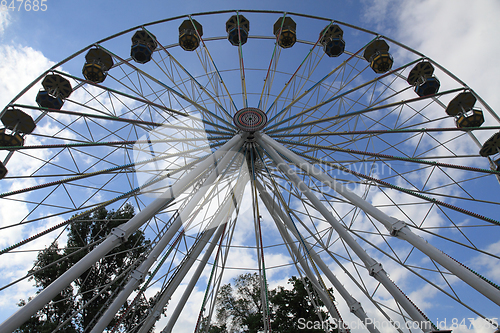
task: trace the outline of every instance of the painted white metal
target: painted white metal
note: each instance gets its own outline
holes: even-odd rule
[[[369,256],[366,252],[356,241],[346,229],[335,218],[308,187],[298,176],[273,148],[257,136],[257,141],[266,151],[277,166],[308,199],[315,208],[328,222],[337,232],[338,234],[363,262],[370,275],[380,282],[409,315],[415,323],[419,325],[424,332],[431,332],[433,328],[431,324],[414,304],[410,301],[387,275],[387,273],[383,270],[382,265]]]
[[[308,278],[323,302],[331,316],[337,320],[340,319],[333,303],[330,297],[326,293],[322,286],[319,284],[318,280],[311,270],[309,266],[300,253],[297,247],[286,229],[282,223],[278,216],[282,217],[276,210],[273,206],[274,202],[271,203],[272,199],[268,195],[264,195],[264,193],[260,192],[261,198],[269,212],[275,223],[281,235],[284,240],[289,246],[292,252],[295,256],[299,262],[305,273]]]
[[[360,208],[366,213],[370,215],[383,224],[388,231],[394,236],[406,241],[434,260],[482,294],[500,306],[500,290],[490,284],[460,264],[416,234],[409,228],[405,222],[389,216],[368,202],[349,190],[342,184],[338,182],[329,175],[288,149],[265,134],[261,134],[260,138],[275,149],[298,167],[305,171],[309,176],[314,177],[330,187],[346,198],[354,205]]]
[[[163,309],[186,275],[196,260],[207,243],[209,243],[210,239],[217,229],[217,234],[215,238],[215,244],[223,231],[223,227],[219,225],[219,228],[213,228],[204,232],[201,238],[194,246],[188,255],[186,256],[187,260],[182,263],[182,265],[173,278],[167,288],[156,302],[152,310],[141,327],[138,333],[146,333],[160,317]]]
[[[170,333],[172,330],[192,291],[203,271],[221,235],[224,228],[221,223],[224,219],[226,224],[227,223],[236,209],[238,213],[246,182],[240,180],[234,189],[234,196],[231,196],[226,199],[221,209],[216,214],[213,221],[213,226],[219,226],[219,230],[212,240],[196,270],[179,301],[175,308],[174,312],[170,316],[168,323],[162,331],[162,333]],[[140,328],[145,332],[147,332],[149,328],[143,325],[144,328]]]
[[[311,278],[307,272],[309,271],[314,279],[314,275],[310,272],[308,265],[300,255],[295,244],[284,227],[277,218],[278,215],[283,222],[292,233],[298,241],[304,245],[314,261],[324,273],[337,291],[346,302],[351,312],[355,314],[371,333],[380,333],[373,323],[375,322],[369,319],[366,313],[359,302],[352,296],[315,251],[308,242],[301,238],[294,226],[292,221],[287,213],[283,211],[266,191],[260,183],[256,183],[262,199],[281,233],[284,237],[285,241],[289,244],[305,271],[311,281],[316,281]]]
[[[120,308],[124,304],[131,293],[139,286],[147,272],[173,238],[183,223],[183,221],[187,221],[189,217],[209,189],[211,184],[220,176],[231,161],[241,146],[244,141],[241,140],[228,151],[216,165],[204,182],[200,189],[196,192],[182,211],[159,241],[145,260],[136,270],[136,274],[131,276],[128,282],[104,313],[90,333],[100,333],[106,328]]]
[[[122,243],[125,238],[132,234],[155,214],[172,199],[179,195],[190,182],[204,172],[227,151],[237,144],[242,144],[243,140],[242,135],[236,135],[212,155],[203,161],[194,169],[178,181],[161,196],[154,201],[121,227],[119,228],[125,232],[124,237],[120,237],[113,233],[109,235],[105,241],[98,246],[47,287],[39,294],[0,325],[0,332],[12,332],[25,322],[40,309],[48,303],[63,289],[82,274],[101,258],[115,247]]]

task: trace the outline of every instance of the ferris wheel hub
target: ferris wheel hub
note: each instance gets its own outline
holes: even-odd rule
[[[264,128],[267,123],[267,118],[266,113],[259,109],[251,107],[247,107],[240,110],[234,115],[233,119],[234,123],[237,127],[243,131],[248,132],[255,132],[260,130]]]

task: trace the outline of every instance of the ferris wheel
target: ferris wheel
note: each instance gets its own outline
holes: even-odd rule
[[[267,304],[266,293],[270,277],[307,276],[332,318],[340,322],[341,331],[385,332],[440,331],[439,318],[456,318],[482,318],[495,332],[500,294],[495,268],[500,264],[499,238],[500,118],[474,90],[432,59],[390,38],[347,23],[295,13],[247,10],[200,13],[166,19],[132,28],[96,42],[54,65],[18,94],[1,113],[0,202],[10,220],[2,222],[0,260],[7,273],[0,280],[0,297],[7,299],[29,280],[36,255],[62,241],[73,223],[103,208],[115,212],[129,204],[135,208],[135,216],[112,229],[108,236],[78,250],[86,255],[0,325],[0,332],[13,332],[53,299],[138,230],[149,240],[143,254],[127,265],[114,298],[104,302],[91,332],[103,332],[111,322],[121,320],[123,303],[132,312],[138,298],[150,299],[142,320],[135,325],[132,332],[148,332],[154,325],[163,332],[180,331],[179,325],[193,324],[187,331],[206,332],[203,322],[214,320],[217,293],[225,278],[244,272],[258,272],[262,285],[262,304]],[[95,297],[65,316],[69,322],[99,297]],[[270,331],[269,308],[263,307],[265,332]],[[111,282],[93,286],[96,295],[110,288]],[[40,271],[54,266],[51,262],[36,266]],[[354,319],[363,324],[353,328]]]

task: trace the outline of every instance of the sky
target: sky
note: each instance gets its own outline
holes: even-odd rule
[[[182,2],[168,3],[161,1],[134,2],[130,1],[63,1],[47,0],[47,11],[28,11],[23,8],[0,13],[0,105],[5,105],[28,84],[49,67],[75,52],[98,40],[132,27],[169,17],[213,10],[234,9],[256,9],[285,11],[327,17],[378,32],[419,51],[443,66],[477,92],[495,110],[500,110],[500,97],[496,85],[500,76],[500,66],[496,66],[500,47],[497,41],[500,30],[500,2],[493,0],[479,0],[472,3],[466,0],[436,0],[412,1],[383,0],[377,1],[360,0],[356,1],[316,1],[312,3],[301,1],[254,1],[246,3],[236,3],[228,1],[201,1],[187,0]],[[0,217],[9,218],[4,205]],[[470,332],[463,328],[455,332]],[[62,68],[71,72],[74,68]],[[415,293],[414,298],[422,296]],[[193,316],[198,312],[194,308]]]
[[[498,47],[493,41],[499,24],[494,20],[499,4],[494,1],[478,1],[472,6],[465,1],[425,1],[416,3],[409,1],[320,1],[311,6],[305,6],[301,1],[255,1],[244,8],[279,10],[331,17],[376,31],[402,42],[418,50],[444,66],[484,96],[493,96],[488,99],[489,103],[495,106],[493,86],[487,83],[498,74],[495,68],[481,69],[480,67],[492,63]],[[20,65],[24,59],[36,56],[35,52],[40,52],[48,61],[56,62],[89,44],[120,31],[148,22],[184,14],[223,9],[235,9],[234,3],[227,1],[217,1],[203,2],[188,0],[182,4],[165,5],[158,1],[150,1],[141,5],[125,1],[105,1],[96,6],[95,2],[47,2],[47,12],[21,11],[2,13],[1,31],[2,57],[10,62],[2,65],[2,72],[15,67],[22,67],[18,71],[27,71],[17,81],[21,87],[27,82],[23,78],[31,73],[33,79],[45,66],[42,62],[38,71]],[[8,89],[9,94],[2,93],[2,101],[4,105],[19,87]]]

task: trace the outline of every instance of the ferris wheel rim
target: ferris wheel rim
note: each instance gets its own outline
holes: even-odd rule
[[[324,20],[328,22],[333,22],[353,28],[358,29],[358,27],[351,26],[347,24],[337,21],[333,21],[329,19],[324,18],[312,17],[306,15],[293,13],[287,13],[275,11],[243,11],[221,11],[201,13],[193,14],[185,17],[185,15],[158,21],[148,23],[140,26],[125,30],[117,34],[113,35],[87,47],[77,52],[55,65],[47,71],[34,81],[24,90],[10,103],[8,107],[13,105],[17,106],[11,103],[17,100],[28,90],[32,87],[44,77],[47,73],[56,72],[56,68],[69,61],[88,50],[94,46],[123,35],[132,31],[157,24],[175,20],[179,20],[187,17],[194,16],[199,16],[215,14],[235,13],[259,13],[274,14],[278,13],[282,14],[298,16],[303,16],[308,18],[315,19]],[[409,50],[420,56],[419,62],[423,59],[431,62],[438,67],[439,67],[445,72],[445,68],[440,66],[436,64],[431,60],[417,52],[397,43],[386,37],[377,34],[370,31],[365,31],[361,29],[361,31],[372,34],[376,37],[384,39]],[[463,87],[457,89],[457,91],[461,89],[464,90],[470,90],[464,83],[456,78],[450,73],[452,78],[460,85]],[[281,143],[287,143],[292,147],[296,148],[299,147],[290,141],[282,140]],[[291,198],[298,198],[301,196],[298,194],[292,194],[290,191],[289,196]],[[178,45],[173,44],[169,47],[175,48],[179,46]],[[280,127],[278,122],[273,124],[279,128]],[[496,174],[498,171],[491,171],[487,173],[491,173]],[[317,236],[323,233],[318,231]],[[276,141],[280,142],[281,141],[276,137]],[[231,133],[225,133],[230,137]],[[285,190],[285,187],[281,187],[282,190]],[[360,179],[359,184],[363,183]],[[304,124],[300,124],[300,126],[304,126]],[[237,135],[233,133],[233,137]],[[410,225],[418,229],[420,228]],[[428,229],[424,231],[430,232]],[[361,236],[357,235],[361,240]],[[355,232],[354,229],[350,231]],[[254,37],[258,39],[260,37]],[[434,199],[435,202],[438,201]],[[265,132],[265,128],[263,131]]]

